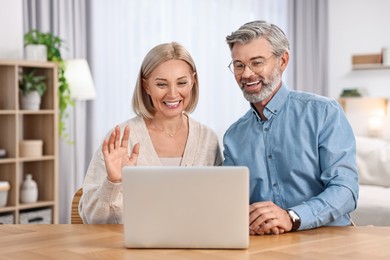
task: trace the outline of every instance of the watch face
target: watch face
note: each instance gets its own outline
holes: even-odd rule
[[[293,210],[290,210],[288,211],[290,216],[294,222],[301,219],[299,217]]]

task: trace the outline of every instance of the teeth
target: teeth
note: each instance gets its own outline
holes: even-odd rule
[[[180,101],[173,102],[169,102],[165,101],[164,103],[169,106],[174,106],[178,105]]]
[[[245,84],[249,86],[257,84],[261,81],[256,81],[258,82],[253,82],[247,83]]]

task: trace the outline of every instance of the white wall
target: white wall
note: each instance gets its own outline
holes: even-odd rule
[[[343,89],[352,88],[361,88],[365,89],[368,97],[381,97],[390,99],[390,69],[364,70],[352,71],[352,67],[351,63],[352,55],[363,54],[380,53],[383,47],[390,47],[390,1],[386,0],[329,0],[329,95],[334,98],[338,98]],[[351,108],[345,112],[356,135],[361,135],[370,136],[369,126],[372,121],[378,119],[378,116],[370,116],[374,111],[374,104],[368,105],[364,98],[355,101],[355,109]],[[380,117],[381,131],[377,137],[386,139],[390,139],[390,128],[389,101],[388,103],[387,114]]]
[[[0,59],[23,59],[23,13],[22,0],[0,0]]]
[[[379,53],[383,47],[390,46],[390,1],[386,0],[329,0],[329,6],[329,96],[337,99],[344,88],[365,88],[369,97],[388,97],[390,100],[390,69],[378,70],[352,71],[351,66],[351,59],[353,54],[375,53]],[[23,58],[23,15],[22,0],[0,0],[0,59],[19,59]]]
[[[351,58],[353,54],[372,53],[379,53],[382,47],[390,46],[390,1],[386,0],[329,0],[329,60],[330,64],[329,73],[329,95],[334,98],[338,97],[343,88],[354,88],[358,87],[366,88],[370,96],[377,97],[385,96],[390,97],[390,70],[351,71]],[[0,59],[13,58],[19,59],[23,57],[23,19],[22,0],[0,0]]]
[[[390,97],[390,69],[384,70],[375,70],[351,71],[351,61],[352,55],[359,54],[380,53],[382,48],[390,45],[390,1],[386,0],[329,0],[329,89],[330,87],[329,95],[334,98],[338,98],[343,88],[366,88],[368,96],[375,97]]]

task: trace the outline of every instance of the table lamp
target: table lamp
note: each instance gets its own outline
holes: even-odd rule
[[[82,101],[91,100],[96,97],[92,75],[88,64],[85,59],[71,59],[65,61],[65,77],[69,86],[71,98],[76,101]],[[73,175],[72,177],[74,182],[75,188],[80,187],[83,181],[84,161],[78,157],[79,155],[83,156],[86,148],[84,142],[86,135],[86,114],[77,112],[77,108],[87,108],[85,102],[75,102],[73,109],[73,117],[72,117],[74,141],[73,152],[74,159],[73,168]],[[84,126],[79,128],[78,125]]]
[[[65,77],[68,83],[70,90],[71,98],[77,100],[90,100],[95,98],[96,94],[92,77],[90,69],[86,60],[84,59],[72,59],[65,61]]]

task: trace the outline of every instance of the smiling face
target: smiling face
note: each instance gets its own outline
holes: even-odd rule
[[[276,58],[271,47],[271,46],[267,40],[263,38],[259,38],[244,44],[240,43],[235,43],[232,49],[232,56],[233,62],[239,62],[246,65],[242,74],[235,74],[235,78],[243,93],[245,98],[252,103],[264,103],[264,106],[270,100],[281,84],[281,76],[286,67],[288,60],[288,54],[287,52]],[[254,71],[252,71],[248,64],[256,64],[257,61],[263,62],[264,66],[258,71],[252,66]]]
[[[143,80],[143,86],[146,92],[150,97],[155,109],[154,117],[173,117],[181,114],[189,104],[191,97],[191,93],[194,83],[194,73],[189,65],[185,61],[179,60],[170,60],[160,64],[150,75],[149,78]]]

